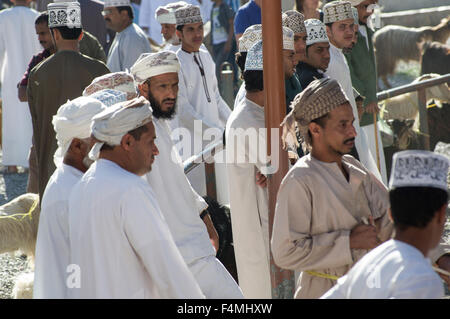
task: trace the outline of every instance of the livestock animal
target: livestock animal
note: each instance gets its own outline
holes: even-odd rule
[[[417,91],[415,91],[387,99],[383,103],[384,112],[383,115],[383,119],[387,120],[392,119],[404,120],[409,119],[415,119],[418,113],[418,95]],[[427,101],[434,100],[438,106],[442,107],[442,103],[450,103],[450,91],[447,83],[444,83],[437,86],[429,87],[425,89],[426,93]],[[422,81],[438,77],[438,74],[424,74],[411,83],[416,83]]]
[[[34,258],[40,210],[39,203],[39,195],[31,193],[26,193],[1,206],[0,207],[0,253],[12,252],[19,250],[31,258],[32,262]]]
[[[390,87],[387,76],[394,73],[397,63],[401,60],[406,61],[420,61],[421,55],[420,47],[423,42],[428,41],[435,41],[445,43],[450,35],[450,20],[448,16],[438,25],[433,27],[429,26],[418,28],[410,28],[392,25],[384,27],[375,33],[373,39],[378,75],[387,87]]]
[[[443,75],[450,73],[450,46],[443,44],[439,42],[430,42],[428,41],[422,44],[421,70],[421,74],[435,73]]]

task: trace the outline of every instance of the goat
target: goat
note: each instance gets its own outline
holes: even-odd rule
[[[422,47],[421,68],[421,74],[435,73],[443,75],[450,73],[450,46],[437,42],[430,42],[428,41],[423,43]]]
[[[28,256],[31,257],[31,261],[34,261],[34,257],[39,219],[40,210],[39,203],[39,195],[32,193],[26,193],[1,206],[0,207],[0,253],[12,252],[18,250],[20,250]]]
[[[383,106],[384,110],[383,117],[385,120],[394,119],[402,120],[411,119],[415,119],[418,113],[418,95],[417,91],[414,91],[394,97],[388,99],[383,102]],[[428,101],[433,99],[437,105],[441,107],[443,103],[450,103],[450,95],[449,86],[445,83],[436,86],[430,87],[426,89],[425,88],[427,100]],[[411,83],[415,83],[433,78],[439,77],[439,74],[424,74]]]
[[[392,25],[384,27],[374,33],[373,39],[378,75],[387,87],[391,87],[386,77],[394,72],[398,61],[402,60],[407,61],[420,61],[421,55],[420,48],[423,41],[435,41],[445,43],[450,35],[450,18],[448,17],[441,21],[439,25],[433,27],[429,26],[418,28],[410,28]]]

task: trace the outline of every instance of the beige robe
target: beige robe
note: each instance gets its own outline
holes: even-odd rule
[[[348,182],[336,163],[325,163],[314,158],[309,154],[300,159],[285,177],[280,187],[277,200],[271,243],[271,247],[275,263],[281,268],[301,271],[296,287],[295,298],[319,298],[336,283],[334,280],[310,275],[304,271],[313,271],[340,277],[346,273],[354,263],[368,251],[351,249],[349,244],[350,232],[356,225],[363,223],[364,219],[373,216],[380,228],[379,239],[385,241],[390,237],[393,228],[387,213],[389,202],[387,188],[358,161],[349,155],[345,155],[342,160],[344,166],[349,175]]]

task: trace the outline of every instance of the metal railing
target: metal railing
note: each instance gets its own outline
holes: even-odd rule
[[[446,74],[436,78],[422,81],[421,82],[413,83],[377,93],[377,98],[378,102],[397,96],[407,93],[417,91],[418,93],[419,123],[419,129],[421,133],[422,141],[422,145],[425,150],[430,150],[430,140],[428,123],[427,104],[426,89],[433,86],[436,86],[443,83],[450,83],[450,74]]]

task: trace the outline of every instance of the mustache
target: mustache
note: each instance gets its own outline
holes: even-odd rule
[[[353,138],[350,138],[346,140],[344,140],[344,144],[346,144],[350,142],[354,142],[355,140],[354,136]]]
[[[110,18],[105,18],[105,21],[110,22],[111,22]]]
[[[167,98],[167,99],[162,100],[162,103],[167,102],[174,102],[175,104],[176,100],[176,99]]]

